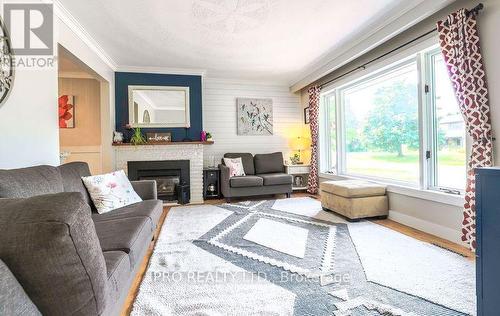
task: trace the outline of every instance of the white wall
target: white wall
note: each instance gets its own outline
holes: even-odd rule
[[[4,105],[0,107],[0,133],[2,137],[0,144],[0,169],[8,169],[42,164],[59,165],[59,139],[57,97],[57,68],[52,69],[38,70],[20,69],[16,70],[14,86],[12,92]]]
[[[2,137],[0,144],[0,168],[12,168],[23,167],[38,164],[44,164],[57,165],[59,161],[57,95],[57,67],[37,69],[23,67],[16,70],[13,88],[9,97],[0,109],[0,133]],[[12,37],[21,36],[20,34],[11,34]]]
[[[496,0],[485,0],[481,3],[486,7],[478,18],[479,24],[479,32],[481,40],[481,45],[487,77],[489,89],[489,94],[492,124],[496,139],[494,144],[495,150],[495,165],[499,167],[500,163],[500,90],[499,91],[500,83],[500,43],[499,39],[500,21],[500,1]],[[474,1],[468,1],[469,5],[473,5]]]
[[[268,153],[282,151],[286,160],[291,152],[290,143],[293,137],[297,137],[298,130],[302,127],[303,120],[302,109],[300,105],[300,96],[290,92],[287,86],[282,86],[269,84],[235,81],[210,78],[205,78],[204,83],[203,118],[203,125],[205,130],[211,133],[215,141],[214,145],[205,146],[204,156],[206,161],[210,156],[214,156],[217,164],[225,153],[230,152]],[[240,97],[273,98],[274,134],[271,136],[247,136],[237,135],[237,109],[236,100]]]

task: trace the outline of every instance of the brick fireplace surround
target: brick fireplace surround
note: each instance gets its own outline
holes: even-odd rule
[[[203,149],[204,145],[199,143],[181,143],[177,144],[170,144],[166,145],[160,144],[156,145],[122,146],[114,146],[115,156],[115,170],[123,170],[127,173],[127,165],[129,161],[150,161],[173,160],[189,160],[190,164],[190,179],[191,203],[203,203]]]

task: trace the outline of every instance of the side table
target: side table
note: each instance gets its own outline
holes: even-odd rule
[[[310,165],[285,165],[286,173],[292,175],[293,177],[293,191],[300,191],[305,190],[307,189],[307,185],[308,179],[310,172]]]
[[[220,189],[220,170],[217,168],[204,168],[203,173],[203,199],[215,199],[220,198],[221,194]]]

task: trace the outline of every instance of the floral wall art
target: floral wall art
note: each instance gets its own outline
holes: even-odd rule
[[[59,97],[58,101],[59,123],[59,128],[75,128],[74,102],[74,96],[70,95],[63,95]]]
[[[237,98],[237,135],[273,135],[273,103],[272,99],[242,98]]]

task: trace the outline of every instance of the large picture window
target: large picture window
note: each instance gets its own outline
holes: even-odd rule
[[[344,107],[345,133],[345,171],[349,174],[370,176],[414,183],[418,183],[419,175],[418,171],[419,141],[418,118],[418,76],[416,62],[411,62],[377,76],[365,80],[341,90],[340,94]]]
[[[430,49],[410,55],[399,61],[328,90],[322,99],[322,144],[324,152],[321,162],[321,168],[323,172],[366,178],[420,188],[440,190],[451,193],[459,193],[465,188],[466,166],[466,141],[464,124],[439,50]]]

